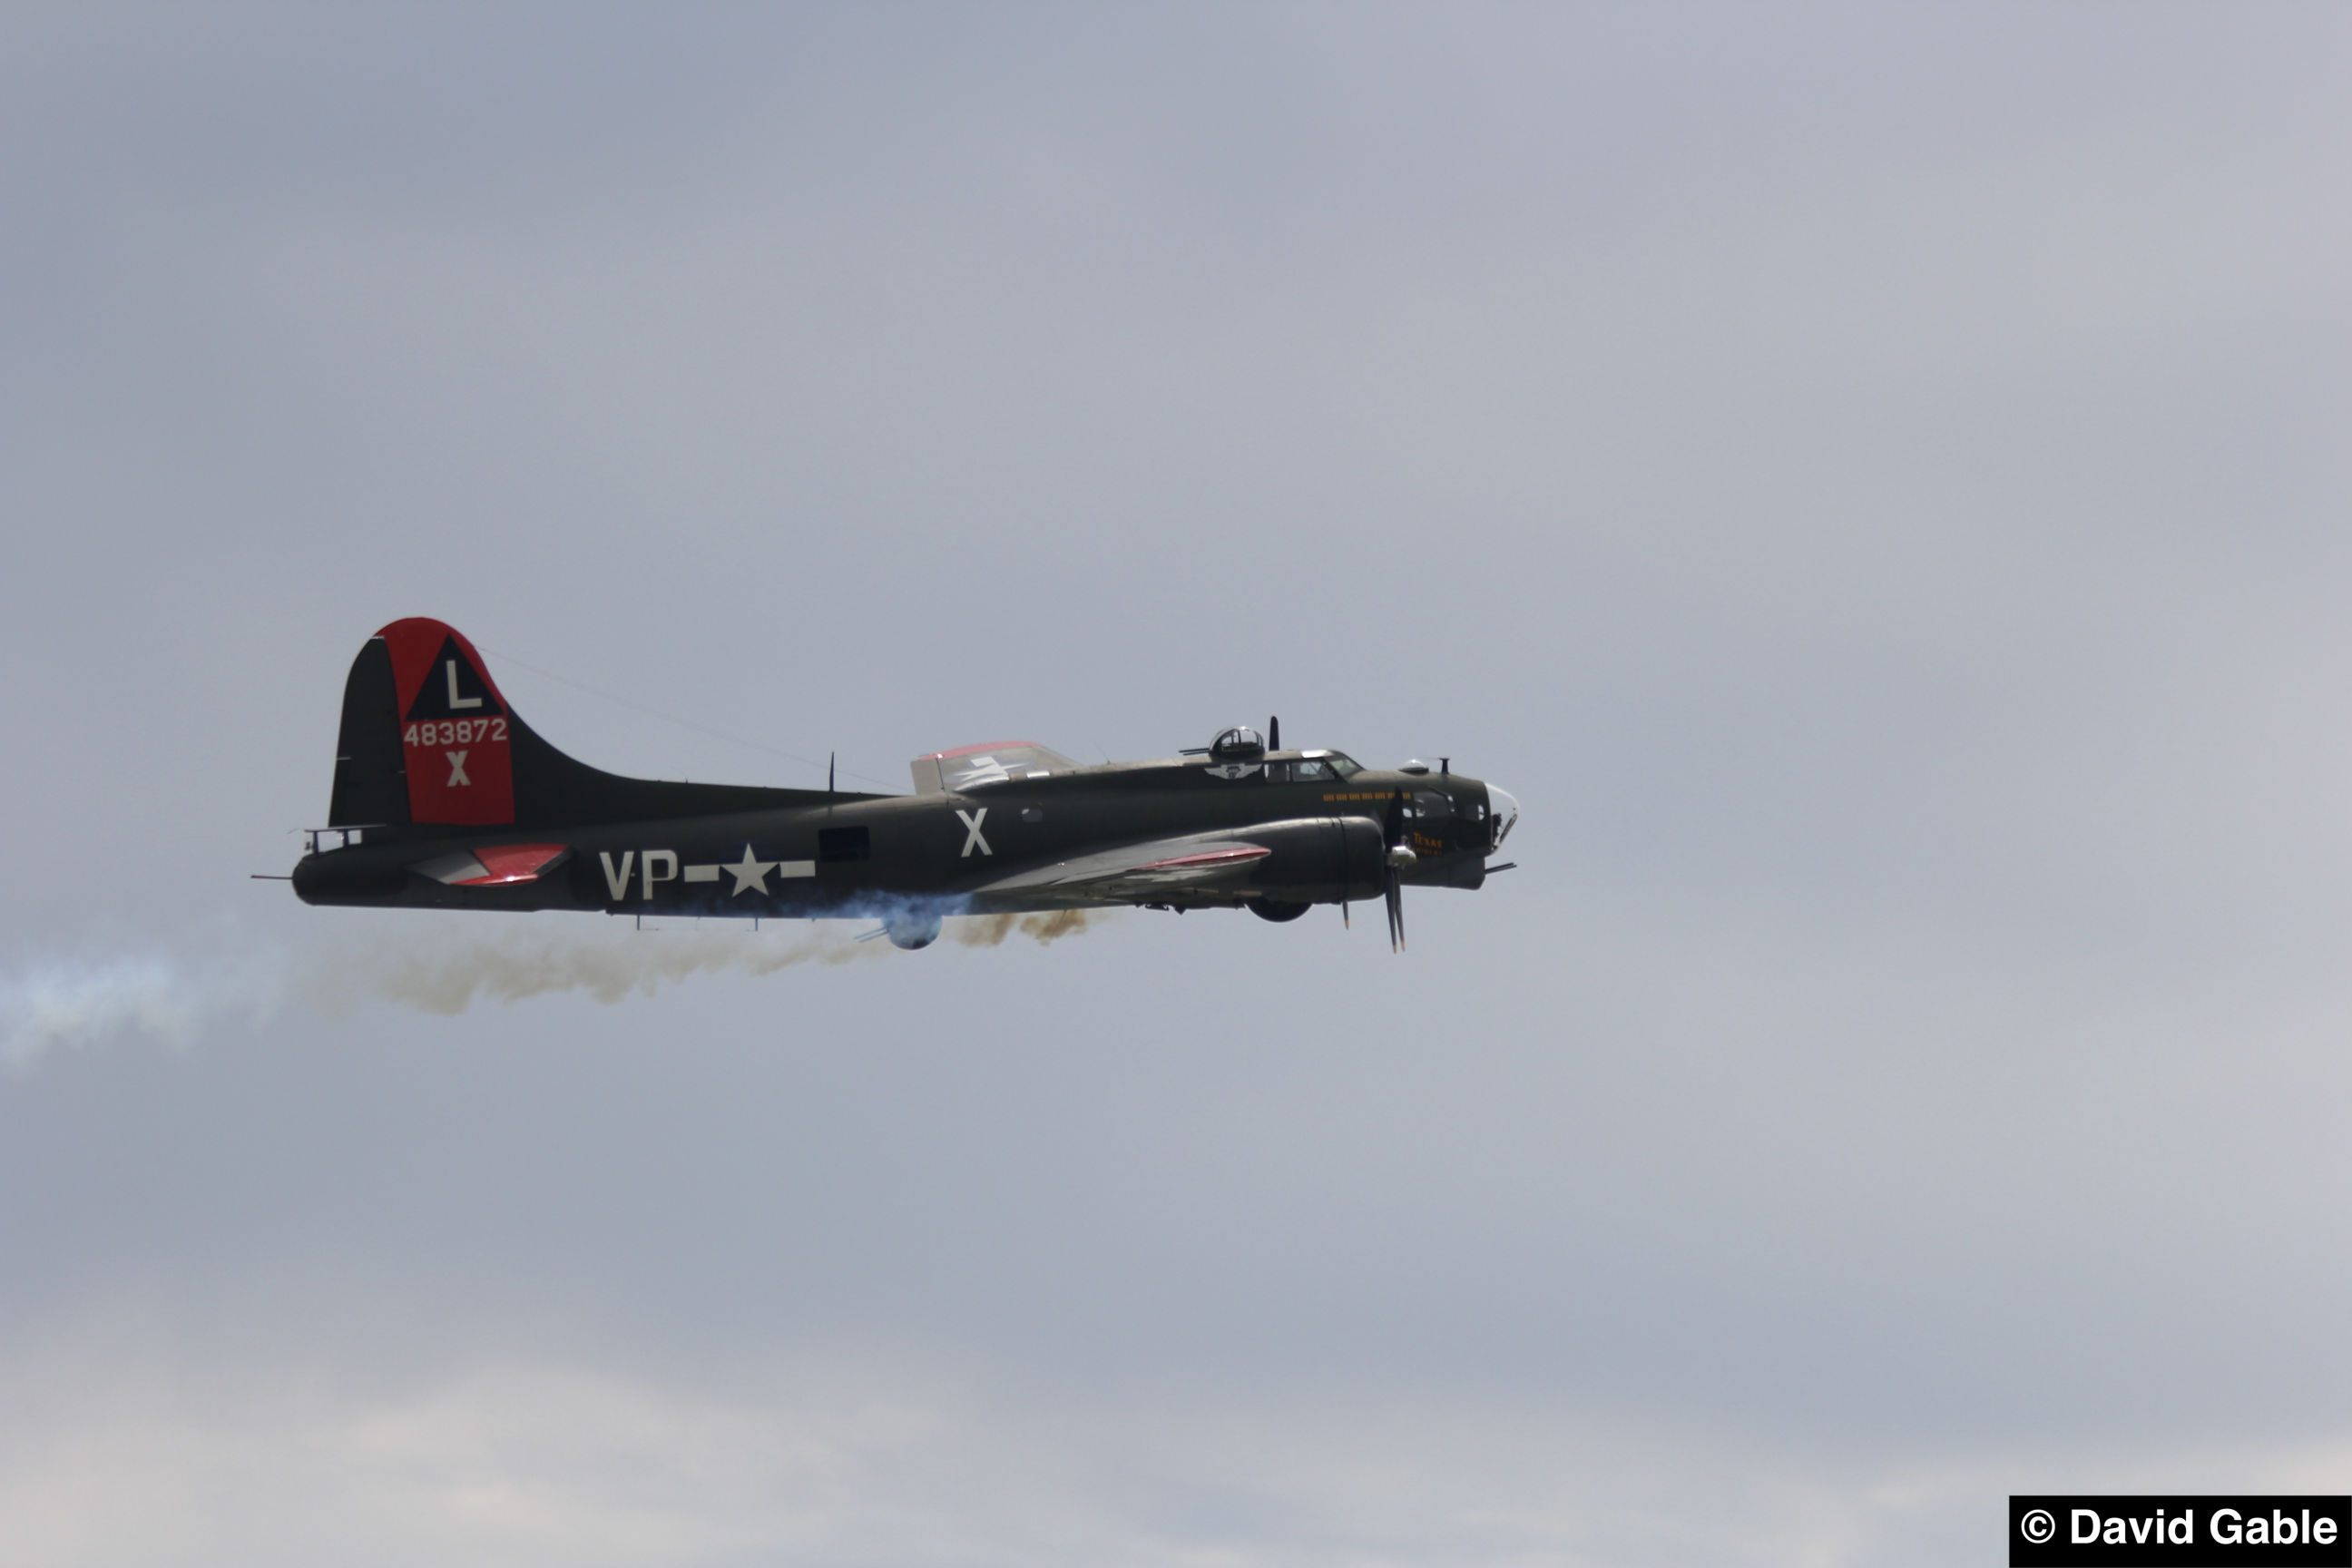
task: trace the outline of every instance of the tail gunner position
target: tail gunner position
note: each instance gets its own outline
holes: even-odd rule
[[[472,644],[442,622],[416,617],[387,625],[361,649],[347,681],[328,827],[313,830],[291,881],[309,903],[529,910],[558,908],[635,915],[877,918],[897,946],[920,948],[937,938],[942,917],[1132,905],[1159,909],[1245,908],[1271,921],[1294,920],[1314,904],[1385,900],[1393,947],[1403,946],[1403,887],[1480,888],[1519,809],[1502,789],[1423,763],[1371,771],[1338,751],[1279,749],[1279,730],[1227,729],[1210,747],[1166,760],[1084,766],[1027,741],[967,746],[915,759],[913,795],[673,783],[618,777],[572,760],[536,734],[502,697]]]

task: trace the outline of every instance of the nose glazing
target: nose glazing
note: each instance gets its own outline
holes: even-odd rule
[[[1497,852],[1518,818],[1519,804],[1509,792],[1490,784],[1487,788],[1489,799],[1489,821],[1491,835],[1488,853]]]

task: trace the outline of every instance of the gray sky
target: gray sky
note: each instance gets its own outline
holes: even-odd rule
[[[1978,1563],[1997,1551],[2010,1490],[2331,1489],[2352,1487],[2351,1206],[2350,531],[2352,29],[2340,7],[1027,7],[29,11],[0,26],[0,721],[9,733],[0,1083],[0,1563]],[[404,614],[459,625],[541,731],[616,771],[806,785],[824,754],[894,789],[919,752],[1017,734],[1087,757],[1165,754],[1244,719],[1383,763],[1444,752],[1526,803],[1512,877],[1413,899],[1407,960],[1369,929],[1130,914],[1075,937],[701,975],[608,1005],[572,992],[437,1015],[381,1000],[383,973],[547,942],[610,963],[702,938],[565,915],[467,920],[306,910],[271,883],[325,807],[342,672],[368,633]],[[64,996],[91,1010],[41,1047],[23,1020]]]

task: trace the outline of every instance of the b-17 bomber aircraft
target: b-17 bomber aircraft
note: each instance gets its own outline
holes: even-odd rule
[[[929,753],[913,760],[911,795],[641,780],[605,773],[561,753],[514,713],[468,639],[438,620],[409,617],[385,626],[363,646],[347,678],[328,827],[311,829],[291,884],[309,904],[524,910],[563,909],[641,916],[876,919],[896,946],[919,949],[938,938],[943,917],[1134,906],[1158,909],[1244,908],[1271,921],[1293,921],[1313,905],[1384,900],[1393,949],[1403,947],[1403,887],[1480,888],[1519,810],[1508,793],[1442,766],[1371,770],[1336,750],[1281,750],[1278,727],[1226,729],[1209,747],[1164,760],[1083,765],[1030,742],[998,742]]]

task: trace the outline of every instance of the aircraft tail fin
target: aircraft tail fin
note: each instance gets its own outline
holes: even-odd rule
[[[330,826],[558,826],[790,806],[836,798],[825,792],[639,780],[611,774],[575,761],[541,738],[517,715],[491,678],[485,661],[465,636],[435,618],[413,617],[390,623],[362,646],[347,679],[329,822]]]

